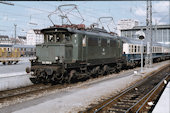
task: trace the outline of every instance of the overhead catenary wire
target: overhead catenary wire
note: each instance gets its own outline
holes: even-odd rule
[[[110,14],[113,14],[108,11],[109,10],[108,8],[110,7],[106,8],[101,8],[93,7],[92,5],[88,5],[87,6],[88,2],[78,2],[75,4],[77,4],[79,9],[82,9],[80,10],[81,14],[83,11],[83,17],[85,18],[85,22],[89,24],[90,23],[94,23],[94,20],[98,21],[96,20],[101,16],[105,15],[110,16],[114,16]],[[51,9],[53,9],[57,8],[57,4],[56,6],[55,3],[58,4],[57,2],[50,2],[52,3],[46,2],[39,2],[41,3],[45,5],[45,4],[49,6],[51,10],[44,9],[42,9],[38,7],[29,6],[29,4],[25,5],[15,2],[11,2],[15,4],[14,8],[15,7],[19,7],[26,8],[33,10],[39,11],[39,14],[36,15],[40,15],[41,12],[42,14],[41,18],[36,17],[35,15],[34,19],[37,20],[41,21],[42,19],[42,22],[40,22],[45,24],[42,26],[49,26],[50,24],[49,20],[48,19],[44,20],[42,18],[46,18],[49,13],[53,12],[53,10]],[[61,2],[63,3],[58,3],[60,4],[64,4],[69,2]],[[71,15],[76,17],[78,15],[72,14]],[[25,19],[27,15],[23,15],[24,17]],[[17,18],[17,22],[21,21],[18,19]],[[132,2],[136,4],[138,2]],[[22,14],[16,14],[21,16]],[[134,10],[132,7],[132,11],[134,11],[135,7]],[[73,19],[75,18],[71,17],[69,17]],[[141,19],[139,20],[145,20],[143,19],[145,18]],[[26,20],[21,20],[23,22]],[[127,9],[125,6],[124,9]],[[136,15],[133,12],[134,16]],[[25,23],[28,23],[29,21],[28,22],[26,21]],[[117,18],[116,16],[114,19]],[[56,23],[59,22],[58,20]],[[27,17],[31,17],[29,16],[27,16]],[[15,13],[14,15],[16,16]]]

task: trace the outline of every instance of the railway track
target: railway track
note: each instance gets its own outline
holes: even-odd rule
[[[156,73],[153,73],[151,76],[147,77],[141,81],[126,89],[116,96],[110,98],[102,102],[98,102],[100,103],[96,105],[94,105],[86,110],[87,111],[83,111],[83,113],[123,113],[144,112],[148,112],[152,111],[153,108],[156,103],[166,84],[165,83],[170,80],[170,65],[168,66]],[[82,111],[80,112],[82,113]]]
[[[51,84],[47,85],[41,84],[36,84],[38,85],[33,85],[25,87],[13,89],[12,90],[0,91],[0,108],[14,104],[20,103],[26,101],[41,97],[52,93],[53,91],[57,91],[57,90],[71,86],[77,85],[75,84],[66,84],[51,86]]]
[[[12,89],[13,90],[0,91],[0,108],[14,104],[19,103],[33,99],[41,97],[46,95],[53,91],[67,87],[69,86],[67,85],[59,85],[51,86],[51,84],[47,85],[41,84],[36,84],[38,85],[33,85],[20,88]]]

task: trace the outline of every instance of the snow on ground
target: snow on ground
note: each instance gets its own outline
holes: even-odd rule
[[[13,65],[15,64],[9,65],[2,65],[4,64],[0,63],[0,76],[2,74],[9,73],[24,72],[26,67],[29,67],[30,66],[30,62],[29,59],[33,58],[31,57],[24,57],[20,58],[20,60],[17,64]]]
[[[131,74],[125,77],[124,74],[118,75],[120,76],[124,76],[122,77],[115,79],[115,77],[113,77],[109,79],[98,82],[94,84],[88,85],[84,85],[80,87],[72,88],[68,89],[65,91],[58,92],[56,93],[56,97],[52,99],[50,99],[50,95],[49,94],[49,99],[45,99],[47,100],[37,104],[35,104],[29,107],[14,111],[13,113],[69,113],[67,112],[75,113],[79,111],[83,110],[91,104],[97,102],[103,98],[104,98],[117,93],[121,90],[132,84],[134,82],[141,79],[149,73],[149,72],[157,70],[165,63],[159,63],[157,66],[155,63],[152,69],[143,70],[145,71],[145,74],[141,76],[140,75],[140,74]],[[170,62],[166,62],[167,65]],[[57,95],[61,94],[60,95],[60,96]]]
[[[11,65],[4,65],[0,64],[0,91],[10,89],[21,87],[25,86],[30,85],[32,84],[30,80],[29,79],[30,75],[27,75],[25,71],[26,67],[30,66],[29,58],[30,59],[34,57],[21,57],[19,62],[17,63],[19,64],[13,65],[15,64]]]
[[[25,71],[21,72],[9,73],[0,74],[0,79],[3,78],[7,78],[11,77],[18,76],[26,74],[26,72]]]
[[[32,84],[30,80],[29,79],[30,75],[26,74],[24,73],[26,72],[18,72],[20,73],[15,73],[1,74],[0,77],[0,91],[6,90],[9,89],[17,88],[27,86]]]

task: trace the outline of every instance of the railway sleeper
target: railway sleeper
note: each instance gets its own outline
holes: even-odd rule
[[[135,104],[129,103],[131,104],[127,103],[123,103],[125,104],[115,104],[115,106],[124,107],[130,107]]]
[[[126,103],[122,102],[118,102],[114,105],[120,106],[129,105],[130,106],[136,104],[134,103],[130,103],[132,102],[128,103],[130,102]]]
[[[107,111],[112,112],[110,111],[120,112],[124,112],[122,113],[126,112],[127,108],[128,107],[122,107],[114,106],[110,108],[109,107]]]
[[[130,98],[135,97],[139,95],[140,94],[134,93],[136,94],[132,93],[134,94],[129,94],[122,98],[127,98],[125,97]]]
[[[139,98],[143,96],[140,96],[140,97],[138,96],[134,97],[126,97],[122,99],[129,100],[138,100],[141,99]]]
[[[122,102],[118,102],[116,103],[121,105],[123,104],[132,105],[136,103],[126,103]]]
[[[131,96],[129,97],[127,96],[128,97],[123,97],[124,100],[135,100],[140,99],[141,96],[139,95],[135,96]],[[140,96],[140,97],[139,98],[139,96]]]
[[[132,100],[126,99],[122,99],[119,101],[126,103],[136,103],[138,101],[136,100]]]

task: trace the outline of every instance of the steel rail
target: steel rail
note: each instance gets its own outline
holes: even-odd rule
[[[114,97],[110,97],[112,98],[106,100],[106,101],[102,102],[102,104],[104,105],[100,106],[101,104],[96,105],[93,107],[86,110],[85,112],[89,112],[90,111],[94,113],[100,112],[101,110],[105,108],[111,104],[113,104],[113,102],[116,103],[116,99],[117,100],[123,96],[127,93],[129,93],[127,92],[139,86],[143,83],[149,78],[150,78],[156,74],[159,73],[165,69],[163,68],[169,69],[165,67],[169,66],[170,65],[166,65],[168,66],[163,66],[162,68],[155,72],[153,72],[152,71],[151,76],[148,76],[146,77],[142,80],[136,83],[132,86],[131,86],[127,89],[123,90],[120,94]],[[150,89],[153,91],[156,87],[154,88]],[[160,83],[159,81],[157,85],[158,87],[159,82]],[[150,93],[152,92],[150,91],[149,91]],[[137,104],[139,102],[138,100]]]
[[[37,85],[32,85],[24,87],[12,89],[10,90],[0,91],[0,100],[6,98],[12,97],[24,94],[37,91],[39,90],[43,90],[49,88],[50,86],[50,85],[36,84]]]
[[[162,87],[166,86],[165,82],[164,84],[164,80],[166,80],[170,75],[166,75],[168,76],[163,80],[162,81],[150,95],[145,101],[146,102],[142,102],[144,103],[140,106],[140,108],[136,110],[136,113],[138,113],[142,111],[144,106],[147,105],[145,104],[153,98],[151,97],[160,92],[159,90],[164,89]]]
[[[124,113],[128,113],[131,112],[136,111],[136,113],[138,113],[146,103],[146,101],[147,103],[150,98],[158,89],[159,88],[162,86],[162,83],[165,82],[163,81],[167,79],[169,75],[168,75],[162,79],[154,88],[143,97],[131,107]],[[143,103],[137,110],[136,107],[140,105],[142,102]]]

